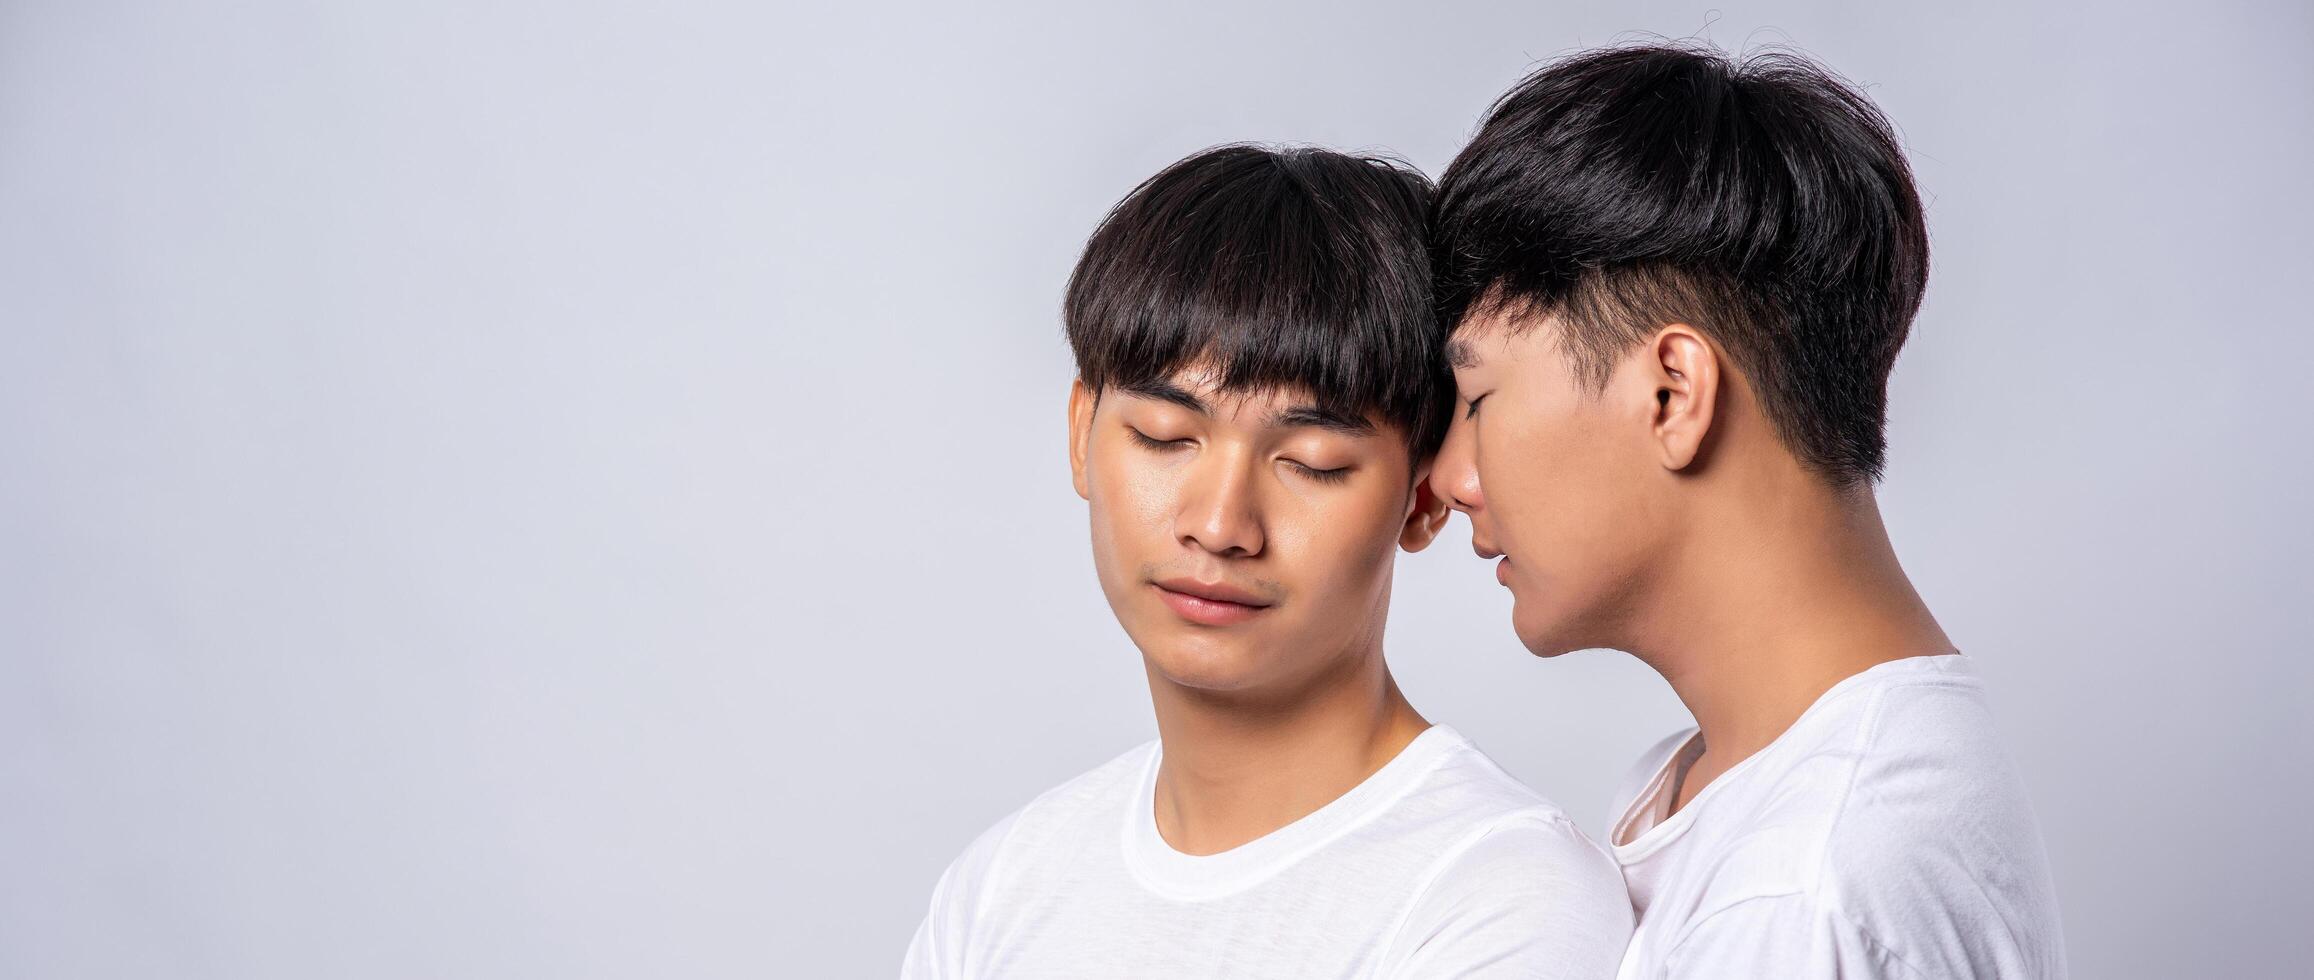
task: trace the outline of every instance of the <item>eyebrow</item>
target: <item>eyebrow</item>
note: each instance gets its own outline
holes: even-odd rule
[[[1445,355],[1451,367],[1461,369],[1471,369],[1479,366],[1480,357],[1474,346],[1464,339],[1455,339],[1449,341],[1446,347]]]
[[[1297,405],[1282,410],[1272,415],[1268,422],[1269,426],[1284,428],[1312,427],[1354,436],[1370,435],[1376,430],[1374,424],[1365,418],[1310,405]]]
[[[1193,393],[1165,379],[1149,379],[1119,384],[1120,388],[1130,394],[1174,404],[1203,416],[1210,416],[1211,412],[1207,405]]]

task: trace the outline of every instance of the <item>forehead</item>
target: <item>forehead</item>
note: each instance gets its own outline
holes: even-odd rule
[[[1290,384],[1277,384],[1229,389],[1224,387],[1224,374],[1217,365],[1198,364],[1178,369],[1165,379],[1165,384],[1191,395],[1207,406],[1227,410],[1264,410],[1314,404],[1318,401],[1314,392],[1305,386]]]

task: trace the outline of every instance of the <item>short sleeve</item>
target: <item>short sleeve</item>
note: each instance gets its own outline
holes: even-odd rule
[[[1614,977],[1633,928],[1632,912],[1620,872],[1611,858],[1563,817],[1554,813],[1515,816],[1488,830],[1460,850],[1448,853],[1409,909],[1380,975],[1398,978],[1551,978],[1555,980],[1603,980]]]

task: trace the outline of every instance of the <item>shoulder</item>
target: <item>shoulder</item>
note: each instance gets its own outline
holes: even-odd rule
[[[1534,807],[1503,814],[1472,830],[1437,858],[1408,908],[1394,938],[1393,976],[1478,975],[1558,976],[1603,976],[1612,974],[1633,929],[1632,908],[1619,870],[1610,856],[1554,808]]]
[[[1823,850],[1854,852],[1853,842],[1892,835],[1948,836],[1987,806],[1998,810],[2023,801],[2015,771],[1995,729],[1980,682],[1958,655],[1913,658],[1882,664],[1842,685],[1806,714],[1766,755],[1747,795],[1758,823],[1790,826],[1815,837]]]
[[[1079,823],[1096,815],[1116,811],[1139,787],[1150,771],[1158,750],[1158,742],[1150,741],[1137,746],[1100,765],[1043,792],[1013,814],[1011,818],[1017,826],[1017,835],[1030,842],[1054,833],[1069,832]]]
[[[1980,686],[1962,682],[1909,684],[1884,691],[1836,821],[1827,836],[1816,894],[1844,917],[1931,974],[1965,972],[2044,977],[2063,973],[2061,930],[2043,837],[2020,775],[1999,736]]]
[[[1122,805],[1122,799],[1131,795],[1155,753],[1154,741],[1139,746],[1046,791],[1000,819],[976,836],[944,873],[935,894],[935,905],[945,902],[966,909],[978,904],[982,896],[1000,884],[1009,866],[1017,863],[1018,854],[1035,852],[1064,838],[1082,835],[1089,824]]]
[[[1713,853],[1711,883],[1702,911],[1782,894],[1817,895],[1913,878],[1915,868],[1955,860],[1975,865],[1977,857],[1940,848],[1938,842],[1976,841],[1983,821],[2002,821],[2021,811],[2022,795],[1991,727],[1980,687],[1962,665],[1945,664],[1945,657],[1884,664],[1833,689],[1771,746],[1702,790],[1694,802],[1687,846]]]
[[[1504,771],[1473,744],[1460,740],[1409,804],[1436,824],[1424,837],[1437,847],[1394,932],[1389,974],[1407,976],[1467,975],[1584,976],[1611,975],[1632,930],[1632,911],[1620,870],[1609,853],[1581,831],[1560,808]]]
[[[1418,884],[1409,918],[1411,924],[1477,913],[1554,921],[1578,920],[1588,925],[1629,930],[1630,907],[1621,872],[1611,853],[1582,832],[1561,808],[1508,773],[1469,740],[1449,730],[1456,743],[1411,804],[1439,824],[1425,837],[1436,854]]]
[[[1475,829],[1439,856],[1419,894],[1423,902],[1451,904],[1456,898],[1476,896],[1499,896],[1519,902],[1537,900],[1546,907],[1599,904],[1593,900],[1608,899],[1624,917],[1628,917],[1628,900],[1619,868],[1609,853],[1555,809],[1538,807],[1509,813]]]
[[[2062,956],[2043,843],[2022,784],[1998,736],[1980,684],[1957,655],[1904,664],[1868,685],[1857,685],[1803,719],[1800,736],[1722,816],[1736,820],[1713,835],[1730,843],[1714,862],[1714,886],[1702,906],[1708,917],[1742,936],[1762,916],[1806,917],[1820,945],[1858,944],[1859,955],[1892,957],[1929,974],[1994,965],[2025,975],[2044,975],[2048,956]],[[1956,941],[1955,936],[2010,937],[2008,942]]]
[[[992,910],[1001,908],[1003,890],[1025,874],[1034,877],[1037,863],[1074,840],[1082,847],[1104,812],[1113,812],[1132,793],[1156,750],[1152,741],[1046,791],[982,831],[944,871],[934,887],[927,912],[909,946],[901,975],[909,980],[963,976],[977,937],[991,926]]]
[[[1889,873],[1958,861],[1965,867],[2010,858],[2004,851],[2027,839],[2038,852],[2039,836],[2020,777],[1998,733],[1980,683],[1957,665],[1938,671],[1921,670],[1879,690],[1858,717],[1849,772],[1825,835],[1826,876],[1864,882],[1883,880]]]
[[[1430,814],[1459,831],[1485,827],[1511,816],[1544,814],[1564,819],[1562,808],[1507,772],[1471,740],[1449,726],[1437,726],[1440,745],[1438,760],[1399,809],[1412,814]]]

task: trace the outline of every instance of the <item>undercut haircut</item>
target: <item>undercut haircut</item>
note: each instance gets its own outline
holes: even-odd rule
[[[1617,360],[1666,324],[1685,323],[1705,332],[1736,362],[1783,444],[1803,463],[1838,487],[1874,482],[1885,467],[1886,383],[1921,300],[1928,267],[1927,233],[1914,181],[1890,122],[1859,91],[1804,55],[1770,51],[1736,60],[1708,46],[1651,45],[1592,50],[1542,67],[1505,95],[1442,177],[1430,225],[1441,327],[1449,336],[1469,318],[1506,314],[1523,330],[1550,316],[1558,327],[1557,343],[1577,381],[1602,392]]]
[[[1304,147],[1276,148],[1242,144],[1211,148],[1174,163],[1140,185],[1111,210],[1090,238],[1068,284],[1063,317],[1080,379],[1093,391],[1155,389],[1184,369],[1212,370],[1219,390],[1230,394],[1300,388],[1324,414],[1374,419],[1400,428],[1416,463],[1433,455],[1442,441],[1452,400],[1452,382],[1437,335],[1425,225],[1432,184],[1401,161]]]

